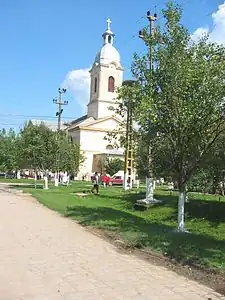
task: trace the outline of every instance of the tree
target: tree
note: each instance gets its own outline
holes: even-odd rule
[[[45,124],[35,125],[30,122],[21,130],[20,137],[20,151],[21,163],[20,163],[23,168],[30,168],[41,171],[46,172],[47,170],[56,172],[59,171],[66,171],[73,174],[78,172],[80,163],[83,161],[83,156],[80,152],[80,147],[70,139],[68,137],[66,133],[62,131],[58,132],[55,132],[48,128]]]
[[[200,169],[195,172],[193,177],[188,184],[188,189],[194,191],[211,193],[215,194],[219,189],[223,196],[224,194],[225,171],[225,137],[224,132],[221,136],[217,141],[214,147],[214,151],[210,154],[202,165]]]
[[[5,172],[9,172],[14,171],[18,168],[18,157],[17,153],[18,149],[18,140],[20,138],[16,134],[13,129],[8,130],[7,132],[5,129],[1,130],[0,131],[0,170]]]
[[[137,82],[135,87],[130,87],[133,91],[133,101],[135,105],[135,118],[139,125],[142,132],[148,139],[148,143],[152,143],[153,149],[153,164],[160,164],[160,160],[166,161],[166,171],[171,172],[178,184],[179,193],[178,214],[178,231],[184,232],[184,214],[185,192],[188,183],[192,175],[204,163],[208,156],[214,149],[215,143],[221,135],[224,128],[225,119],[224,114],[225,68],[225,46],[210,43],[205,36],[197,42],[192,42],[190,35],[180,22],[182,14],[182,7],[170,2],[162,13],[165,19],[165,24],[163,28],[157,28],[154,38],[150,39],[146,29],[146,45],[154,47],[154,58],[155,72],[149,72],[149,53],[141,57],[135,54],[132,66],[132,73]],[[122,86],[121,91],[122,98],[126,97]]]
[[[55,133],[46,126],[45,124],[35,125],[31,122],[30,122],[24,126],[20,133],[20,154],[21,160],[20,162],[21,168],[29,168],[45,172],[47,170],[55,169],[56,163],[56,159],[57,143]]]
[[[118,172],[119,171],[124,169],[124,162],[120,159],[118,158],[110,159],[111,158],[107,159],[106,164],[105,162],[105,167],[106,173],[110,174],[110,176],[111,176]]]
[[[79,145],[69,138],[68,137],[65,132],[60,132],[59,139],[58,147],[59,159],[59,167],[58,165],[59,170],[65,170],[71,174],[76,174],[78,173],[80,164],[84,161],[84,157],[80,150],[80,149]]]

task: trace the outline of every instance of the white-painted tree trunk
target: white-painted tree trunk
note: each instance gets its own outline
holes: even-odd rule
[[[156,181],[154,179],[153,184],[153,190],[155,190],[156,186]]]
[[[127,181],[128,179],[128,174],[126,173],[124,173],[123,187],[123,188],[125,191],[129,189]]]
[[[147,203],[151,203],[154,200],[153,195],[154,190],[153,181],[151,178],[146,177],[146,199]]]
[[[59,186],[59,182],[58,175],[56,175],[54,179],[54,183],[55,187],[58,187]]]
[[[129,184],[127,185],[129,185],[129,189],[132,189],[133,187],[133,180],[131,176]]]
[[[37,184],[37,175],[35,171],[34,178],[34,184],[36,190]]]
[[[185,203],[189,203],[188,190],[186,187],[185,194]]]
[[[185,192],[183,191],[179,191],[179,195],[178,208],[178,232],[185,232],[184,221],[184,217],[185,201]]]
[[[44,176],[44,189],[47,190],[48,188],[48,177],[46,176]]]
[[[151,204],[160,203],[163,201],[155,199],[154,198],[153,181],[153,179],[151,178],[146,177],[146,197],[145,199],[137,200],[137,203],[140,204],[146,205]]]
[[[21,176],[20,171],[17,171],[17,179],[21,179]]]
[[[67,175],[67,187],[69,185],[70,181],[70,177],[71,176]]]
[[[140,180],[138,178],[136,181],[136,188],[139,189],[140,187]]]

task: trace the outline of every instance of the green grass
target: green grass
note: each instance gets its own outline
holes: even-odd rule
[[[18,179],[14,178],[12,179],[8,178],[0,177],[0,183],[23,183],[32,184],[34,183],[34,179],[28,179],[22,178],[24,179]],[[45,181],[41,180],[38,180],[37,183],[41,183],[39,182],[43,183]]]
[[[203,266],[209,268],[214,268],[225,270],[225,199],[214,196],[191,193],[189,197],[190,203],[186,204],[186,228],[191,232],[187,234],[180,234],[175,232],[177,215],[177,196],[175,192],[172,196],[166,191],[162,189],[158,189],[155,194],[156,198],[162,199],[163,203],[152,206],[148,211],[138,211],[134,210],[133,205],[136,200],[143,198],[144,194],[133,192],[123,192],[121,188],[115,187],[107,189],[102,188],[99,195],[90,194],[84,197],[75,196],[72,192],[81,192],[85,190],[91,190],[87,183],[76,182],[72,186],[55,188],[53,187],[46,191],[41,189],[36,189],[21,187],[34,194],[32,195],[49,208],[57,211],[67,217],[74,219],[84,226],[90,226],[106,230],[112,232],[129,243],[132,246],[140,248],[150,248],[185,264],[193,264]]]

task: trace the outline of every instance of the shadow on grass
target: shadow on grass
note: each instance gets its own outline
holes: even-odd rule
[[[204,196],[205,200],[197,198],[192,199],[192,195],[190,195],[190,201],[187,203],[185,203],[185,214],[187,220],[198,219],[202,219],[208,221],[213,226],[217,226],[220,224],[225,222],[225,201],[218,201],[217,199],[213,200],[207,200],[207,195]],[[157,203],[152,207],[169,207],[173,208],[174,212],[167,220],[172,220],[176,219],[177,215],[178,205],[178,199],[177,195],[166,195],[156,194],[154,198],[162,200],[162,203]],[[144,194],[137,195],[133,194],[129,195],[122,196],[123,201],[127,202],[126,208],[131,208],[134,204],[137,199],[144,198]]]
[[[219,241],[207,236],[192,234],[181,234],[174,232],[172,227],[154,222],[149,221],[128,212],[118,210],[108,207],[100,207],[96,208],[80,206],[67,207],[67,210],[65,216],[78,220],[83,225],[96,227],[107,230],[116,232],[119,234],[133,246],[138,248],[149,247],[154,250],[159,251],[168,256],[174,258],[178,261],[189,265],[193,264],[197,265],[216,266],[222,265],[225,269],[225,241]]]
[[[34,189],[35,187],[35,185],[33,184],[12,184],[14,185],[10,185],[8,186],[12,189],[25,189],[23,190],[30,189]],[[36,189],[43,189],[43,184],[37,184],[36,187]]]
[[[190,194],[190,201],[187,203],[185,203],[185,215],[187,220],[198,219],[206,220],[207,221],[213,226],[217,226],[220,224],[225,222],[225,202],[218,201],[217,199],[213,200],[207,199],[205,195],[205,200],[197,198],[192,199]],[[162,196],[163,200],[163,203],[156,205],[163,206],[169,206],[173,208],[174,209],[174,213],[175,214],[171,215],[171,220],[177,217],[178,204],[178,200],[176,196],[171,196],[167,195],[167,196],[163,195],[165,196]]]
[[[194,199],[196,200],[191,200],[188,204],[187,202],[185,207],[186,213],[186,215],[188,219],[193,219],[195,218],[204,219],[211,223],[212,226],[217,226],[220,224],[225,222],[225,203],[223,202],[209,200],[209,201]]]
[[[128,209],[133,207],[137,200],[144,199],[146,198],[146,193],[144,192],[133,192],[131,193],[127,193],[121,196],[121,199],[125,205],[126,209],[127,207]],[[173,195],[154,195],[154,198],[161,200],[162,200],[162,203],[158,203],[154,204],[154,207],[168,206],[169,207],[177,207],[177,196]]]

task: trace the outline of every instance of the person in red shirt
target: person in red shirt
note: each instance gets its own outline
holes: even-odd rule
[[[106,185],[108,188],[110,181],[110,177],[106,175]]]
[[[107,176],[106,175],[102,175],[102,178],[101,179],[103,183],[103,186],[106,187],[107,181]]]

